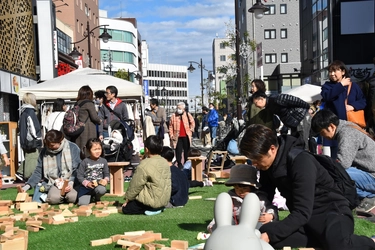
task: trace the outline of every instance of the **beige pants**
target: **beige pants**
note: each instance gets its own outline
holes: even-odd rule
[[[211,138],[209,130],[205,131],[207,132],[203,131],[201,133],[201,137],[200,137],[202,142],[204,146],[207,145],[211,145]]]
[[[47,200],[46,200],[48,204],[53,205],[64,203],[75,203],[77,199],[77,191],[74,189],[67,193],[66,194],[64,198],[62,198],[60,192],[62,191],[55,186],[51,186],[50,190],[48,191]]]

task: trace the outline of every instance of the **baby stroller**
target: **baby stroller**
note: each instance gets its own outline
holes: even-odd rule
[[[127,135],[132,131],[128,131],[129,125],[125,124],[126,121],[114,120],[109,123],[109,137],[105,138],[103,142],[104,146],[104,155],[107,161],[109,162],[130,161],[132,157],[133,152],[133,148],[132,141],[133,135]]]
[[[241,123],[234,119],[232,128],[223,139],[219,140],[215,146],[207,153],[208,163],[207,161],[206,172],[208,173],[212,170],[218,170],[229,169],[236,164],[230,159],[230,155],[226,152],[229,144],[231,140],[236,140],[241,133],[246,127],[244,123]]]

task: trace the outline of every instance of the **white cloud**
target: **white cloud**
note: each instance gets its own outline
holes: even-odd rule
[[[142,40],[146,40],[149,46],[149,51],[150,63],[160,63],[182,65],[190,66],[188,61],[194,61],[199,62],[201,57],[206,69],[212,70],[212,43],[217,33],[220,38],[225,36],[225,23],[234,18],[234,0],[219,0],[185,1],[179,0],[147,1],[133,0],[123,1],[122,5],[118,0],[102,0],[101,4],[101,8],[108,10],[108,17],[133,17],[137,19],[139,32],[142,36]],[[189,95],[193,96],[200,95],[200,73],[198,65],[194,64],[195,72],[189,74]],[[207,72],[204,71],[204,78],[207,78]]]

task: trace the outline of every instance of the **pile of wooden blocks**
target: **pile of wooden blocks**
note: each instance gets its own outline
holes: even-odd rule
[[[4,233],[0,235],[0,249],[3,250],[27,250],[28,246],[28,231],[26,230],[19,229],[18,227],[14,227],[14,219],[9,217],[3,217],[5,218],[0,218],[0,230],[5,232]]]
[[[125,232],[122,236],[121,234],[113,235],[108,238],[104,239],[94,240],[91,241],[91,246],[97,246],[110,244],[115,243],[122,246],[122,249],[135,250],[139,250],[142,246],[147,250],[154,250],[158,249],[167,250],[188,250],[188,242],[179,240],[171,240],[171,247],[166,247],[164,244],[154,243],[154,241],[166,241],[169,239],[162,238],[162,233],[155,233],[152,231],[135,231],[133,232]]]

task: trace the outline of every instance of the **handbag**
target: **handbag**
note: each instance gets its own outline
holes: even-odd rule
[[[346,112],[347,116],[347,121],[348,121],[352,122],[356,124],[362,128],[365,128],[366,126],[364,111],[365,110],[351,110],[353,111],[348,111]],[[348,88],[348,97],[351,89],[351,83]],[[347,97],[345,100],[345,105],[347,105]]]

